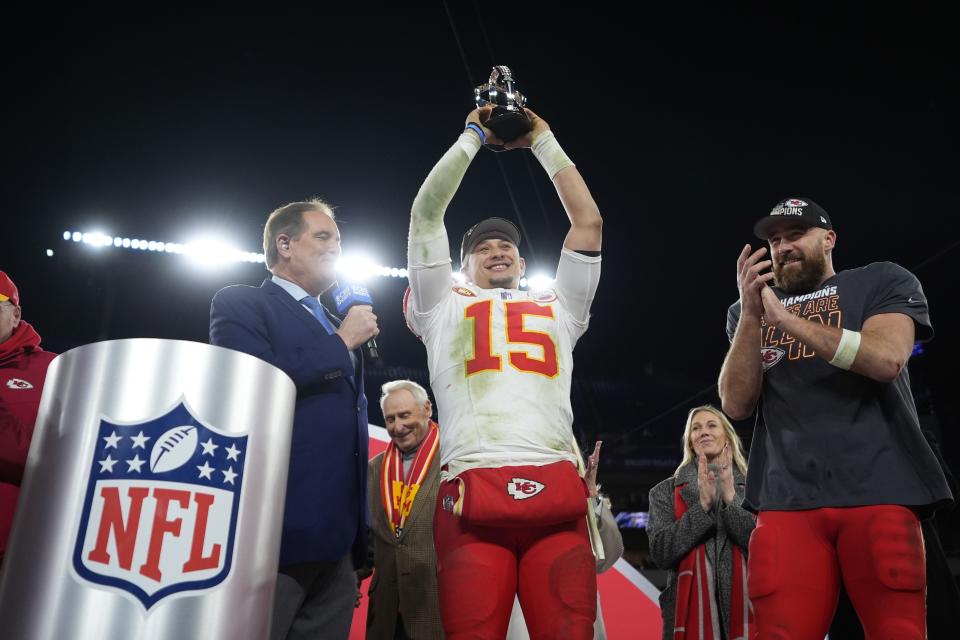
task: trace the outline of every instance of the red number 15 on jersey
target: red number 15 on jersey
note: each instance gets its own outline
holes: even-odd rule
[[[513,301],[504,303],[506,319],[506,338],[508,343],[537,345],[543,349],[544,359],[533,358],[523,351],[508,351],[509,364],[520,371],[555,377],[559,371],[556,344],[550,334],[524,329],[525,316],[535,316],[554,319],[553,309],[549,306],[543,306],[531,301]],[[484,371],[502,371],[501,356],[494,353],[491,341],[493,304],[491,299],[469,305],[464,311],[465,317],[473,320],[473,357],[465,361],[467,376]]]

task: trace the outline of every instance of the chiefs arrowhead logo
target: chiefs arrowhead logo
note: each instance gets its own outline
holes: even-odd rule
[[[452,290],[459,295],[467,297],[476,297],[476,294],[468,288],[460,286],[453,286]]]
[[[761,355],[762,367],[765,372],[778,363],[782,359],[786,352],[782,349],[772,347],[769,347],[761,349]]]
[[[33,385],[29,382],[18,378],[12,378],[6,381],[6,386],[11,389],[19,389],[23,390],[32,389]]]
[[[516,500],[523,500],[534,496],[541,492],[545,487],[543,484],[536,481],[520,478],[513,478],[507,485],[507,492]]]

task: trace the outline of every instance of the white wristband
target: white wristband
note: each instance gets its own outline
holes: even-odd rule
[[[547,131],[538,136],[531,147],[531,151],[544,168],[551,179],[552,180],[559,171],[574,164],[561,148],[552,131]]]
[[[849,370],[853,364],[859,349],[861,338],[860,332],[843,329],[841,338],[834,356],[830,361],[829,364],[845,370]]]

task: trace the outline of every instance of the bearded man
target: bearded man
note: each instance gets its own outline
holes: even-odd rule
[[[745,419],[761,404],[748,467],[745,506],[759,513],[748,551],[748,589],[759,638],[823,639],[834,613],[841,578],[868,637],[926,638],[924,547],[918,518],[953,499],[940,467],[921,431],[906,367],[916,339],[927,340],[933,336],[926,298],[916,276],[894,263],[882,262],[837,272],[832,264],[837,235],[825,210],[807,197],[783,199],[753,227],[755,234],[769,245],[751,253],[751,245],[744,246],[737,263],[740,298],[728,311],[727,328],[731,346],[720,373],[719,391],[725,413],[737,420]]]

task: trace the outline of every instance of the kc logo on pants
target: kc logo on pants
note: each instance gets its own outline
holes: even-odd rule
[[[535,496],[545,488],[543,484],[536,481],[520,478],[512,478],[507,485],[507,493],[512,496],[515,500],[523,500]]]

